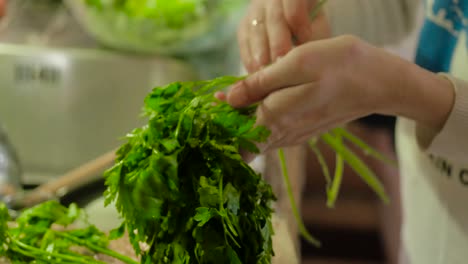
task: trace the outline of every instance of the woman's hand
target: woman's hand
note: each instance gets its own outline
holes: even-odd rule
[[[330,36],[329,24],[321,11],[311,22],[309,17],[311,10],[320,2],[317,0],[252,0],[246,16],[242,21],[238,30],[238,41],[242,60],[248,72],[253,72],[275,61],[289,52],[294,45],[299,45],[312,40],[324,38]]]
[[[227,101],[235,107],[242,107],[261,101],[257,113],[258,123],[267,126],[272,132],[268,143],[260,147],[263,151],[267,149],[293,145],[305,142],[310,137],[352,120],[374,113],[390,115],[399,115],[414,119],[423,125],[437,130],[442,127],[452,107],[454,99],[454,92],[449,81],[444,78],[424,70],[413,64],[351,36],[344,36],[331,39],[311,42],[296,48],[275,63],[255,73],[233,86],[227,97]]]

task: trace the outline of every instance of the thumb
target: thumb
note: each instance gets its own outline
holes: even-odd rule
[[[270,94],[278,90],[288,87],[300,84],[303,78],[297,78],[298,74],[296,70],[295,53],[293,50],[284,57],[276,62],[250,75],[232,86],[226,98],[228,103],[234,107],[238,108],[245,107],[260,101]]]

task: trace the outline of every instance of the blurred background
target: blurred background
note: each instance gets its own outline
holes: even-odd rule
[[[0,20],[0,197],[30,189],[57,178],[64,173],[119,146],[121,137],[145,121],[139,117],[144,97],[153,87],[176,81],[206,79],[224,75],[237,75],[243,73],[235,38],[237,25],[244,13],[249,0],[211,0],[200,6],[168,4],[168,9],[175,14],[165,27],[141,17],[140,5],[146,1],[135,1],[131,11],[137,14],[132,19],[113,9],[97,5],[99,1],[71,0],[6,0],[5,12]],[[317,249],[304,243],[300,247],[303,263],[310,264],[395,263],[398,249],[400,215],[397,201],[384,207],[353,172],[347,171],[341,194],[335,209],[327,209],[324,192],[325,183],[318,164],[312,154],[302,149],[292,149],[290,163],[295,179],[296,194],[302,199],[302,213],[309,230],[323,242],[323,248]],[[101,228],[112,229],[118,224],[116,212],[102,207],[103,180],[97,180],[78,190],[70,191],[65,187],[60,195],[64,203],[77,202],[82,206],[86,206],[92,221]],[[393,156],[392,125],[373,127],[357,122],[349,128],[383,153]],[[390,192],[398,197],[398,170],[369,161],[370,165],[382,178]],[[399,45],[387,49],[411,60],[418,34],[414,33]],[[280,194],[283,190],[275,175],[278,171],[276,161],[267,154],[263,165],[265,173]],[[280,208],[288,215],[287,198],[280,195]],[[332,169],[333,156],[330,151],[327,159]],[[190,16],[177,16],[188,9]]]

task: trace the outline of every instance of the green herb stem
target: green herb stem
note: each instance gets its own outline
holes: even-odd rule
[[[18,240],[10,238],[13,244],[17,246],[14,250],[19,252],[24,255],[36,259],[41,259],[45,260],[50,261],[49,257],[66,260],[72,263],[80,263],[87,264],[91,263],[98,264],[105,264],[104,262],[98,261],[93,260],[89,258],[81,257],[80,258],[63,254],[51,252],[48,252],[26,244]],[[32,253],[35,252],[36,254]]]
[[[339,140],[329,134],[326,133],[321,136],[322,140],[336,152],[340,154],[347,163],[364,181],[385,203],[388,203],[389,201],[388,195],[386,194],[385,189],[383,185],[373,172],[354,152],[344,146],[341,140]]]
[[[365,154],[370,156],[380,161],[390,165],[393,166],[397,166],[397,162],[394,160],[382,154],[378,151],[370,146],[366,143],[350,132],[343,128],[337,128],[333,130],[335,133],[340,135],[344,138],[352,143],[361,149],[364,153]]]
[[[114,251],[104,248],[98,246],[94,244],[84,240],[75,237],[63,232],[56,232],[55,234],[62,237],[67,239],[79,245],[85,246],[86,247],[96,252],[97,252],[110,256],[114,258],[122,261],[128,264],[138,264],[140,263],[126,256],[120,254]]]
[[[290,201],[292,211],[295,218],[297,222],[299,230],[302,236],[310,243],[317,247],[320,247],[321,243],[310,234],[307,230],[303,222],[295,201],[295,200],[291,184],[287,168],[286,161],[283,149],[278,149],[278,153],[281,165],[284,182]]]
[[[342,181],[344,170],[344,162],[342,156],[339,152],[336,152],[336,156],[335,169],[333,180],[328,195],[327,205],[329,208],[333,208],[336,202]],[[338,140],[342,143],[341,139],[336,139]]]
[[[319,164],[320,165],[326,181],[326,188],[327,196],[329,191],[331,187],[331,183],[332,181],[329,169],[324,157],[322,153],[318,147],[317,146],[317,139],[313,139],[309,141],[309,145],[316,157]]]

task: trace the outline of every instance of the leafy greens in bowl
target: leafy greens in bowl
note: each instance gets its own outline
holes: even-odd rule
[[[117,49],[135,52],[158,54],[186,54],[210,49],[227,41],[235,32],[237,17],[242,13],[246,0],[66,0],[66,3],[82,26],[98,41],[107,46]]]

